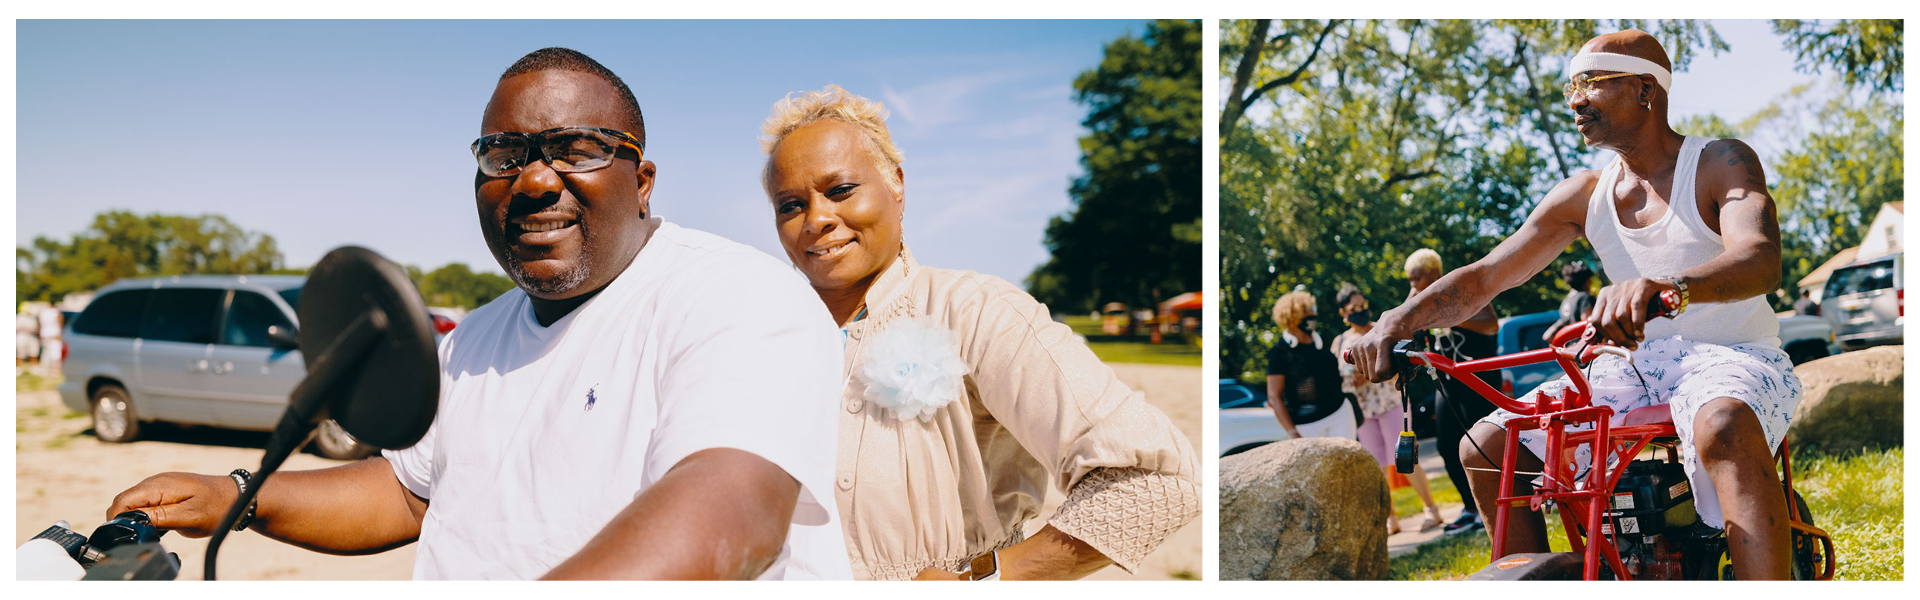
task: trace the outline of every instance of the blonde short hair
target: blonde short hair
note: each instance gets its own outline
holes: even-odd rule
[[[1296,291],[1284,295],[1275,302],[1273,310],[1273,318],[1278,325],[1284,329],[1290,328],[1313,313],[1314,305],[1314,298],[1310,293],[1303,291]]]
[[[774,105],[770,116],[763,125],[761,141],[764,153],[769,154],[769,163],[763,171],[763,186],[770,175],[771,156],[784,138],[799,128],[823,120],[836,120],[860,128],[870,155],[887,179],[890,186],[897,192],[902,186],[897,169],[904,160],[903,152],[893,144],[885,120],[890,116],[883,104],[851,93],[836,85],[829,85],[819,91],[791,93]]]
[[[1444,272],[1440,255],[1432,249],[1422,248],[1414,252],[1407,257],[1404,270],[1410,272],[1417,270],[1430,270],[1435,276]]]

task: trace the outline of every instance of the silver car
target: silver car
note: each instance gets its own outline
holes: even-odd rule
[[[66,407],[91,414],[95,434],[104,442],[121,443],[137,440],[143,423],[157,421],[263,431],[272,430],[286,407],[289,394],[305,375],[303,359],[295,340],[298,301],[305,276],[180,276],[123,280],[100,289],[89,306],[67,325],[68,353],[59,392]],[[322,424],[313,441],[313,451],[325,457],[348,460],[369,456],[376,448],[359,443],[330,420]]]
[[[1876,345],[1902,344],[1904,312],[1903,253],[1856,262],[1835,270],[1827,281],[1821,304],[1821,314],[1832,326],[1836,341],[1848,351]]]

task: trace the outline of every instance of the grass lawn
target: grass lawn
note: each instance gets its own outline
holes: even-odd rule
[[[1795,459],[1795,486],[1808,501],[1816,524],[1833,536],[1837,555],[1836,580],[1903,580],[1903,453],[1899,448],[1846,456],[1800,456]],[[1484,533],[1439,538],[1410,553],[1391,559],[1390,578],[1397,580],[1461,579],[1485,566],[1492,546]],[[1410,487],[1393,491],[1394,507],[1405,516],[1421,506]],[[1430,480],[1438,502],[1459,501],[1444,475]],[[1553,551],[1569,551],[1555,514],[1547,517]]]
[[[1162,344],[1156,345],[1150,343],[1147,335],[1129,336],[1109,336],[1102,332],[1099,320],[1083,315],[1064,316],[1065,323],[1077,333],[1087,338],[1089,346],[1102,361],[1113,363],[1140,363],[1201,367],[1201,347],[1177,336],[1164,339]]]

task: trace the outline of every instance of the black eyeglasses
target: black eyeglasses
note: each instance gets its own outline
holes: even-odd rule
[[[608,166],[621,146],[633,147],[637,156],[644,153],[644,145],[636,136],[623,131],[606,128],[577,126],[556,128],[536,133],[504,132],[483,136],[472,143],[471,148],[482,173],[490,177],[503,177],[515,175],[536,157],[558,173],[579,173],[597,170]]]

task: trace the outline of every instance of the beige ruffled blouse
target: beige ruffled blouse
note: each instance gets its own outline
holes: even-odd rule
[[[1003,279],[970,272],[921,267],[904,247],[900,256],[875,282],[867,296],[868,316],[847,326],[845,352],[848,383],[843,395],[836,477],[836,498],[856,579],[908,580],[928,567],[960,572],[970,558],[1023,541],[1025,523],[1037,516],[1049,485],[1065,491],[1067,498],[1048,523],[1090,545],[1130,572],[1171,534],[1199,514],[1198,460],[1189,442],[1161,412],[1120,381],[1067,326],[1051,320],[1046,307]],[[964,397],[937,409],[929,420],[901,419],[868,399],[860,368],[873,341],[897,321],[923,316],[956,334],[959,356],[972,371],[963,377]]]

